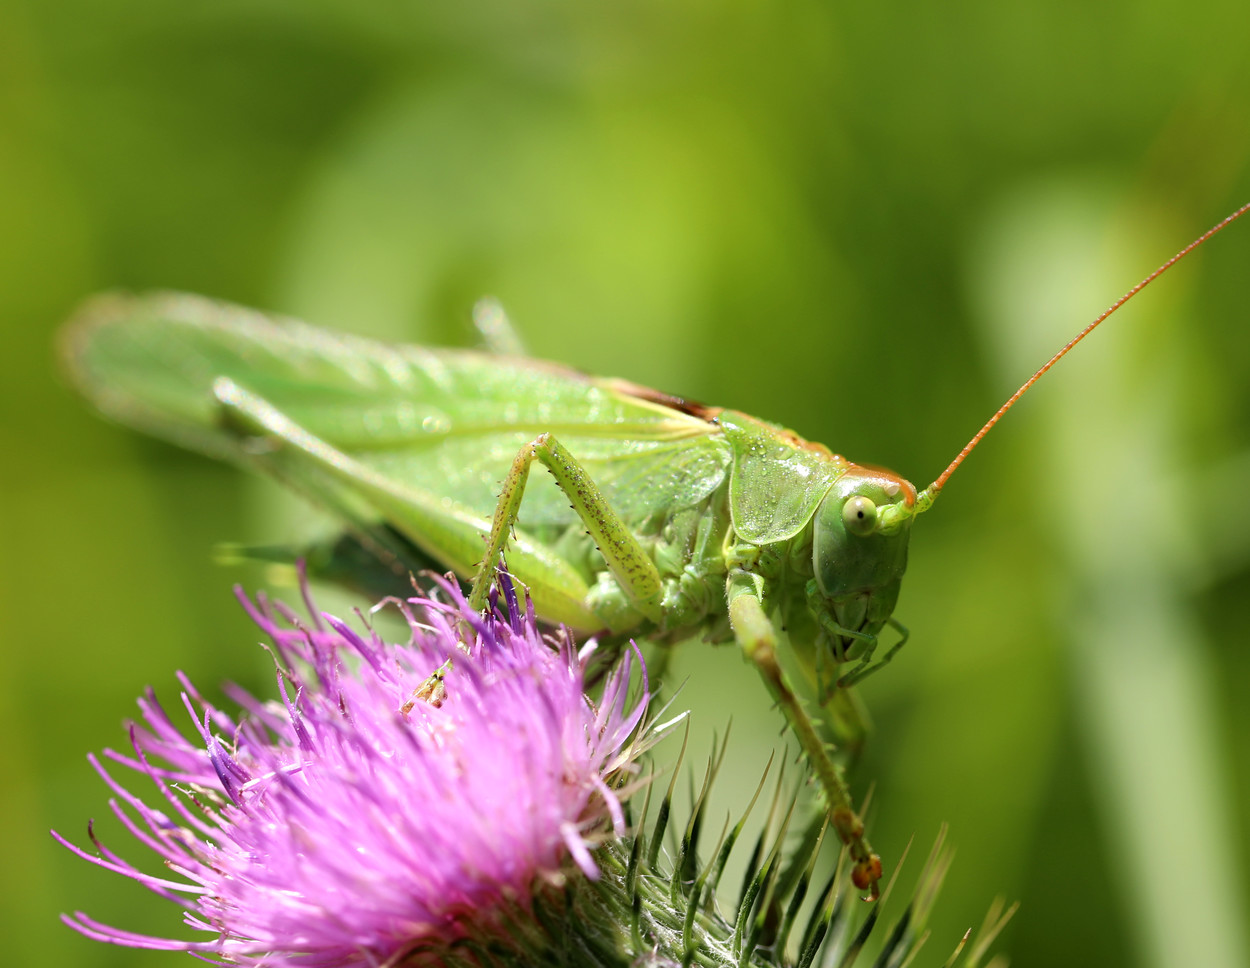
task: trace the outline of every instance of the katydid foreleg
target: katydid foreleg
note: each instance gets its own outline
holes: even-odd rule
[[[866,653],[858,664],[849,673],[838,680],[838,688],[845,689],[851,687],[890,662],[908,641],[910,634],[909,629],[892,617],[888,619],[888,625],[900,634],[900,639],[889,649],[883,657],[876,662],[872,662],[872,651]]]
[[[874,662],[874,656],[880,643],[879,635],[846,627],[838,622],[833,615],[825,609],[822,593],[817,582],[813,580],[808,583],[806,591],[809,610],[818,617],[819,626],[830,644],[832,653],[838,663],[858,661],[854,668],[836,680],[836,689],[849,688],[888,663],[907,642],[909,635],[908,629],[891,616],[886,623],[899,634],[900,638],[880,659]]]
[[[882,873],[881,861],[866,838],[863,823],[854,810],[849,790],[840,770],[833,761],[812,720],[787,682],[777,657],[777,635],[764,603],[764,580],[758,575],[742,569],[733,569],[727,581],[729,619],[736,639],[745,656],[754,664],[786,719],[827,798],[831,824],[850,854],[852,865],[852,881],[858,888],[869,890],[872,898],[877,896],[877,883]]]

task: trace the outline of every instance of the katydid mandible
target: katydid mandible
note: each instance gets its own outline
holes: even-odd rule
[[[516,355],[384,345],[184,294],[101,295],[85,305],[66,330],[63,353],[75,384],[108,416],[198,450],[258,468],[337,514],[361,542],[404,570],[436,563],[472,581],[471,603],[482,609],[501,554],[543,618],[585,634],[633,636],[663,643],[692,638],[737,642],[782,710],[827,799],[830,821],[849,853],[854,883],[875,897],[883,866],[867,840],[839,766],[777,661],[779,620],[804,661],[827,674],[830,703],[891,659],[908,637],[894,617],[913,519],[931,507],[950,475],[1005,412],[1059,359],[1128,299],[1249,208],[1247,204],[1184,248],[1096,318],[1013,394],[929,487],[921,491],[893,472],[862,466],[777,426],[733,410],[702,406],[618,379],[601,379]],[[877,649],[887,626],[895,631],[888,649]],[[550,473],[530,475],[535,460]]]

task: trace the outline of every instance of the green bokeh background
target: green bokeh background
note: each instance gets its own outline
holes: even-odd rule
[[[268,694],[267,662],[228,591],[266,576],[212,564],[216,542],[280,538],[298,515],[269,486],[96,420],[56,375],[55,330],[80,299],[99,288],[185,288],[365,333],[442,343],[470,341],[468,309],[482,293],[500,297],[537,355],[750,411],[926,484],[1012,389],[1058,344],[1155,264],[1250,195],[1250,6],[1234,2],[873,4],[786,2],[497,3],[4,0],[0,4],[0,596],[5,674],[0,679],[0,928],[7,964],[168,965],[180,957],[94,945],[60,926],[56,913],[77,908],[133,930],[174,931],[174,911],[54,846],[49,826],[83,840],[85,818],[106,815],[105,793],[82,754],[126,741],[120,723],[148,682],[173,703],[178,667],[207,688],[229,677]],[[874,841],[891,861],[914,833],[920,853],[946,820],[958,852],[923,963],[937,965],[997,893],[1024,902],[1003,943],[1016,965],[1245,965],[1250,891],[1250,510],[1250,328],[1246,324],[1250,224],[1236,226],[1146,295],[1044,383],[960,472],[933,513],[918,524],[899,613],[914,638],[892,667],[863,687],[878,726],[856,786],[875,780]],[[758,687],[732,650],[691,646],[678,657],[699,748],[735,714],[726,799],[755,783],[778,730]]]

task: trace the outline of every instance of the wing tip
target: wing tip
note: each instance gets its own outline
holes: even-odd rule
[[[88,357],[91,345],[101,331],[130,320],[144,317],[187,318],[192,315],[202,316],[206,310],[219,311],[223,304],[208,298],[174,290],[157,290],[138,292],[113,288],[90,295],[79,303],[59,330],[56,337],[56,355],[62,372],[76,389],[94,400],[98,386],[92,375]]]
[[[107,420],[219,458],[237,459],[236,450],[213,429],[207,429],[195,420],[163,413],[149,404],[122,376],[110,375],[108,363],[109,343],[136,339],[135,333],[126,331],[126,326],[155,320],[194,322],[219,313],[228,305],[208,298],[172,290],[137,292],[118,289],[99,292],[84,299],[71,313],[56,335],[55,358],[64,382]]]
[[[79,303],[59,330],[56,337],[56,356],[62,373],[76,389],[90,396],[93,388],[87,373],[88,368],[86,363],[87,349],[96,332],[123,314],[122,307],[131,305],[134,295],[123,290],[109,290],[91,295]]]

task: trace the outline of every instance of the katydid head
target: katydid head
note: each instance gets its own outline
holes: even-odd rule
[[[853,464],[836,481],[816,512],[813,539],[813,563],[816,589],[824,602],[824,610],[841,630],[875,636],[889,618],[896,604],[902,576],[906,568],[908,541],[917,498],[916,490],[909,482],[890,471]],[[845,639],[834,646],[840,656],[853,648],[854,643]]]

